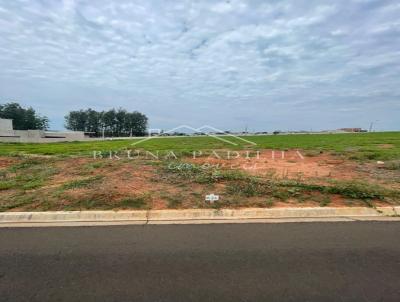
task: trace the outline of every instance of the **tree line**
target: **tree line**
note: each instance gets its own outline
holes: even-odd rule
[[[122,108],[105,111],[97,111],[90,108],[85,110],[71,111],[65,116],[65,128],[69,130],[91,132],[92,136],[99,137],[104,135],[110,137],[143,136],[147,133],[148,120],[147,116],[137,111],[129,112]],[[49,119],[45,116],[39,115],[32,107],[24,108],[20,104],[13,102],[4,104],[0,104],[0,118],[13,119],[13,126],[15,130],[47,130],[49,126]]]
[[[16,130],[47,130],[49,126],[49,120],[46,116],[42,116],[37,113],[32,107],[24,108],[19,104],[15,102],[12,102],[4,104],[0,104],[0,118],[7,119],[13,119],[13,128]]]
[[[90,132],[95,136],[108,136],[115,137],[138,136],[142,136],[146,134],[148,119],[145,115],[137,111],[129,112],[122,108],[99,112],[89,108],[88,110],[71,111],[65,118],[65,127],[70,130]]]

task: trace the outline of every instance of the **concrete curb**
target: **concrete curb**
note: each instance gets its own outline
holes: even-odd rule
[[[227,209],[216,210],[212,209],[163,210],[119,211],[67,211],[45,212],[10,212],[0,213],[0,227],[19,226],[38,226],[47,225],[54,226],[59,225],[63,226],[74,225],[110,225],[133,224],[155,224],[218,223],[269,222],[279,222],[286,221],[290,222],[301,221],[343,221],[366,220],[400,220],[400,206],[398,207],[388,207],[368,208],[362,207],[334,208],[330,207],[320,208],[277,208],[267,209],[261,208]]]

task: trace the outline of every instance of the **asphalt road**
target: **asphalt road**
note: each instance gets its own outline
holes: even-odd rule
[[[400,301],[400,222],[343,222],[337,223],[235,224],[211,225],[169,225],[45,228],[28,228],[0,229],[0,301],[153,301],[297,301]]]

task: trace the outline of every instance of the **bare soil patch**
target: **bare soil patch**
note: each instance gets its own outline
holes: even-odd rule
[[[10,157],[0,157],[0,169],[5,169],[9,167],[18,161],[17,160],[17,159]]]
[[[327,154],[320,154],[311,157],[305,156],[295,151],[279,151],[265,150],[257,156],[250,157],[246,157],[246,153],[241,152],[241,156],[237,158],[233,158],[229,159],[225,158],[203,157],[191,159],[191,162],[203,165],[205,164],[216,165],[229,169],[239,169],[253,175],[263,176],[272,175],[281,178],[287,178],[296,179],[300,177],[307,178],[322,178],[329,177],[341,180],[353,179],[359,177],[365,177],[365,173],[358,171],[358,163],[346,160]]]
[[[264,150],[257,155],[247,156],[245,152],[226,157],[205,156],[196,158],[188,157],[174,161],[166,161],[139,159],[130,160],[126,159],[116,160],[83,158],[43,158],[38,161],[24,158],[0,157],[0,211],[41,210],[120,209],[134,208],[141,209],[247,207],[269,207],[348,206],[393,204],[399,201],[396,193],[399,189],[400,171],[380,169],[374,162],[362,163],[343,159],[326,153],[318,153],[308,156],[300,154],[295,150],[281,151]],[[220,201],[212,204],[205,201],[205,195],[211,193],[220,195]]]

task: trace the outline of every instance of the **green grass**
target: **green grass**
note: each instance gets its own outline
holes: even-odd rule
[[[280,187],[295,188],[304,191],[316,191],[327,194],[335,194],[354,199],[365,200],[372,199],[383,200],[387,197],[392,198],[400,198],[400,192],[398,191],[386,189],[378,185],[374,185],[367,183],[356,181],[336,181],[329,185],[317,185],[309,184],[293,181],[282,181],[278,183]]]
[[[123,208],[145,209],[148,207],[149,197],[145,195],[146,196],[131,197],[123,199],[119,202],[120,206]]]
[[[261,196],[265,196],[269,195],[273,192],[272,187],[269,183],[262,182],[254,178],[249,178],[251,179],[238,181],[236,182],[228,183],[227,188],[226,190],[228,194],[235,195],[241,195],[246,197]]]
[[[226,183],[226,193],[229,195],[239,195],[245,197],[270,196],[280,200],[285,201],[292,198],[298,200],[306,198],[308,193],[319,193],[325,196],[335,194],[343,197],[365,201],[372,200],[400,200],[400,192],[397,190],[388,189],[378,185],[366,182],[354,181],[335,181],[331,180],[329,185],[322,185],[305,183],[300,180],[278,180],[273,177],[269,178],[263,178],[252,176],[238,170],[223,170],[216,168],[205,169],[198,165],[190,163],[176,162],[167,164],[160,172],[164,172],[169,176],[166,178],[175,182],[179,181],[192,182],[203,184],[212,184],[220,182]],[[319,201],[321,206],[326,206],[331,202],[326,198]]]
[[[317,195],[315,196],[314,196],[310,199],[312,200],[319,203],[320,207],[325,207],[329,205],[332,201],[330,196],[328,195]]]
[[[292,181],[266,180],[254,178],[248,179],[228,183],[226,190],[228,194],[235,195],[239,195],[247,197],[262,196],[271,196],[280,200],[285,201],[291,198],[302,199],[308,194],[313,193],[319,193],[325,196],[335,194],[344,197],[356,200],[361,200],[365,202],[369,205],[368,201],[372,200],[393,201],[400,201],[400,191],[387,189],[377,185],[354,181],[336,181],[329,185],[317,185],[304,183],[296,181]],[[319,202],[321,206],[325,206],[329,204],[330,200],[322,198]]]
[[[69,190],[73,189],[86,188],[90,187],[95,184],[99,182],[103,179],[103,176],[99,175],[95,176],[83,179],[70,181],[66,183],[61,186],[61,190]]]
[[[12,166],[8,169],[11,172],[16,172],[20,170],[25,170],[36,166],[40,166],[44,162],[38,159],[32,159],[28,158],[21,162]]]
[[[264,205],[268,208],[270,208],[274,206],[275,204],[275,202],[273,198],[268,198],[263,205],[262,203],[261,206],[265,206]]]
[[[110,193],[110,190],[100,190],[104,186],[102,174],[108,171],[117,171],[124,163],[128,162],[133,171],[150,164],[152,169],[158,171],[152,179],[174,186],[181,191],[164,199],[168,208],[181,208],[190,205],[190,198],[185,199],[192,185],[204,188],[194,205],[201,207],[204,193],[220,188],[222,200],[211,207],[234,207],[249,204],[272,208],[275,202],[293,200],[300,202],[311,200],[322,206],[329,206],[332,195],[340,195],[350,202],[354,201],[371,206],[371,200],[382,200],[386,202],[400,202],[400,192],[366,183],[353,181],[329,182],[324,185],[319,185],[303,182],[301,176],[297,181],[279,180],[273,175],[258,177],[251,176],[239,170],[226,170],[219,167],[206,167],[180,161],[185,159],[159,161],[142,159],[136,162],[125,159],[118,161],[91,161],[78,167],[71,177],[79,178],[60,185],[49,186],[53,176],[60,172],[58,166],[63,157],[76,156],[92,156],[93,150],[117,150],[141,148],[152,152],[174,150],[176,154],[190,156],[192,151],[201,150],[206,154],[206,150],[217,149],[231,149],[235,150],[252,149],[273,149],[277,150],[302,149],[305,156],[314,156],[328,152],[362,161],[367,160],[382,160],[386,163],[380,168],[390,170],[385,172],[395,175],[399,169],[400,149],[400,132],[381,133],[260,136],[244,137],[259,144],[255,147],[236,140],[239,145],[233,146],[209,137],[156,138],[136,146],[131,146],[129,140],[102,141],[44,144],[12,144],[0,143],[0,155],[19,156],[18,163],[0,171],[0,191],[4,199],[0,202],[0,210],[8,210],[20,207],[36,209],[42,207],[57,209],[97,209],[126,208],[144,209],[149,207],[151,199],[143,196],[122,196],[117,192]],[[85,188],[85,196],[74,197],[75,192],[67,190]],[[44,158],[29,156],[21,156],[21,154],[54,155],[54,157]],[[131,172],[120,176],[122,181],[132,177]]]
[[[45,185],[48,180],[54,175],[58,173],[57,169],[53,167],[53,160],[41,160],[27,158],[5,170],[2,171],[0,179],[0,191],[3,190],[17,189],[22,190],[31,190],[39,188]]]
[[[180,178],[202,184],[207,184],[215,183],[221,181],[225,181],[246,179],[249,177],[245,173],[239,170],[222,170],[214,167],[210,168],[199,165],[177,161],[178,162],[167,162],[163,168],[163,172],[174,175]]]
[[[23,206],[32,204],[37,200],[37,196],[30,194],[20,193],[13,196],[12,200],[9,200],[5,202],[3,200],[0,204],[0,212],[8,211],[9,210]]]
[[[379,159],[383,160],[396,159],[400,159],[400,132],[378,132],[376,133],[332,134],[319,134],[315,135],[311,134],[292,135],[260,136],[246,136],[244,138],[257,144],[257,146],[253,146],[240,140],[231,140],[238,145],[234,145],[229,144],[211,137],[190,137],[168,138],[154,138],[134,146],[130,145],[138,139],[126,140],[98,141],[86,142],[72,142],[37,144],[15,143],[0,143],[0,155],[36,154],[65,156],[76,155],[92,156],[94,151],[103,151],[105,157],[107,151],[117,151],[129,149],[135,150],[140,149],[151,151],[158,151],[174,150],[178,153],[187,155],[196,150],[227,149],[238,150],[246,148],[257,149],[296,149],[326,151],[330,151],[340,154],[344,154],[354,159],[361,160],[372,160]],[[388,144],[394,146],[391,148],[381,148],[381,144]],[[314,152],[308,152],[309,156],[313,156]]]
[[[8,190],[13,188],[18,184],[14,181],[16,180],[0,180],[0,191],[3,190]]]

